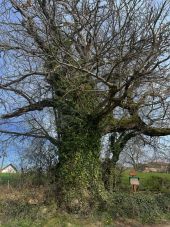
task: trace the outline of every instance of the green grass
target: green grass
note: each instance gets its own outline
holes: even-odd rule
[[[8,183],[12,186],[16,186],[20,181],[20,174],[18,173],[0,173],[0,185],[8,185]]]
[[[170,192],[170,173],[157,173],[151,172],[149,173],[137,172],[137,175],[140,179],[140,190],[148,190],[151,183],[152,184],[154,180],[154,179],[159,178],[164,179],[162,180],[166,182],[166,186],[167,192]],[[122,174],[121,181],[121,188],[125,190],[129,190],[130,187],[129,182],[129,170],[127,170]],[[164,193],[164,188],[162,188],[162,189]]]
[[[143,191],[149,190],[152,191],[154,187],[158,189],[154,191],[166,192],[170,192],[170,173],[148,173],[138,172],[137,175],[140,179],[140,190]],[[18,186],[21,182],[21,180],[20,173],[14,173],[16,174],[8,173],[0,173],[0,186],[6,185],[7,187],[8,183],[12,186]],[[121,187],[120,185],[121,190],[125,191],[129,191],[130,187],[129,180],[129,170],[127,170],[123,172],[121,179]],[[158,184],[163,184],[158,187],[157,183]],[[152,184],[156,184],[155,186]]]

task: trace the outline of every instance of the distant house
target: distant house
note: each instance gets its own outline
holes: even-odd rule
[[[145,167],[144,171],[142,171],[147,173],[148,172],[158,172],[159,170],[159,169],[151,167]]]
[[[168,172],[169,170],[169,164],[164,162],[152,162],[145,164],[143,173],[144,172],[147,172],[145,173],[150,172]]]
[[[8,165],[2,169],[1,170],[0,172],[3,173],[17,173],[17,170],[15,166],[11,164]]]

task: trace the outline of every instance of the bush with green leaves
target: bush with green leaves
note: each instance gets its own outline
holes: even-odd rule
[[[140,193],[133,194],[118,192],[120,193],[113,193],[112,198],[105,202],[105,204],[101,204],[101,212],[104,208],[114,218],[129,218],[136,219],[142,222],[143,223],[153,223],[157,221],[155,220],[161,220],[161,218],[165,215],[169,213],[170,209],[170,194],[153,194],[155,195]]]
[[[166,177],[162,176],[150,176],[145,183],[146,190],[147,189],[151,191],[158,191],[167,192],[169,191],[170,193],[170,182]]]

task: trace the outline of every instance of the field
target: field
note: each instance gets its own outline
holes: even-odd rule
[[[44,227],[79,227],[83,226],[88,227],[96,227],[94,226],[103,227],[149,227],[148,223],[156,223],[155,227],[161,226],[162,227],[169,225],[170,216],[168,211],[170,210],[170,193],[169,189],[170,178],[170,174],[158,173],[138,173],[140,180],[140,190],[137,194],[130,193],[129,178],[129,171],[125,171],[122,175],[120,189],[118,192],[114,192],[112,198],[110,198],[108,204],[104,203],[98,212],[92,212],[89,216],[84,215],[63,213],[57,206],[54,200],[46,201],[46,197],[49,192],[49,187],[31,187],[28,185],[23,187],[20,175],[18,174],[0,174],[0,226],[9,227],[37,227],[35,226]],[[154,185],[152,181],[156,179],[157,183]],[[152,182],[149,187],[147,182]],[[161,182],[160,188],[157,186]],[[163,183],[167,181],[167,184]],[[155,187],[149,188],[151,186]]]
[[[151,191],[169,192],[170,194],[170,173],[151,173],[153,172],[148,173],[138,172],[137,175],[139,177],[140,181],[140,191],[150,190]],[[123,172],[121,179],[121,183],[122,189],[126,190],[126,189],[128,190],[130,186],[129,183],[129,170],[127,170]]]
[[[20,174],[16,173],[18,174],[15,173],[15,174],[10,173],[12,174],[8,173],[0,173],[0,185],[5,185],[9,184],[14,186],[14,185],[19,183],[20,179]]]
[[[170,188],[170,173],[151,173],[153,172],[148,173],[138,172],[137,175],[140,179],[140,190],[147,190],[148,188],[149,181],[155,179],[163,179],[163,181],[167,182],[167,184]],[[2,174],[1,172],[0,177],[0,185],[6,185],[8,184],[12,186],[16,186],[20,184],[21,184],[21,179],[20,174],[14,174],[4,173]],[[121,178],[121,184],[124,190],[129,189],[130,185],[129,184],[129,170],[127,170],[123,172]]]

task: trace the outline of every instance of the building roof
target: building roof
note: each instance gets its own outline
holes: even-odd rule
[[[16,171],[17,171],[17,168],[12,164],[8,164],[8,165],[1,169],[1,171],[5,169],[10,166]]]

